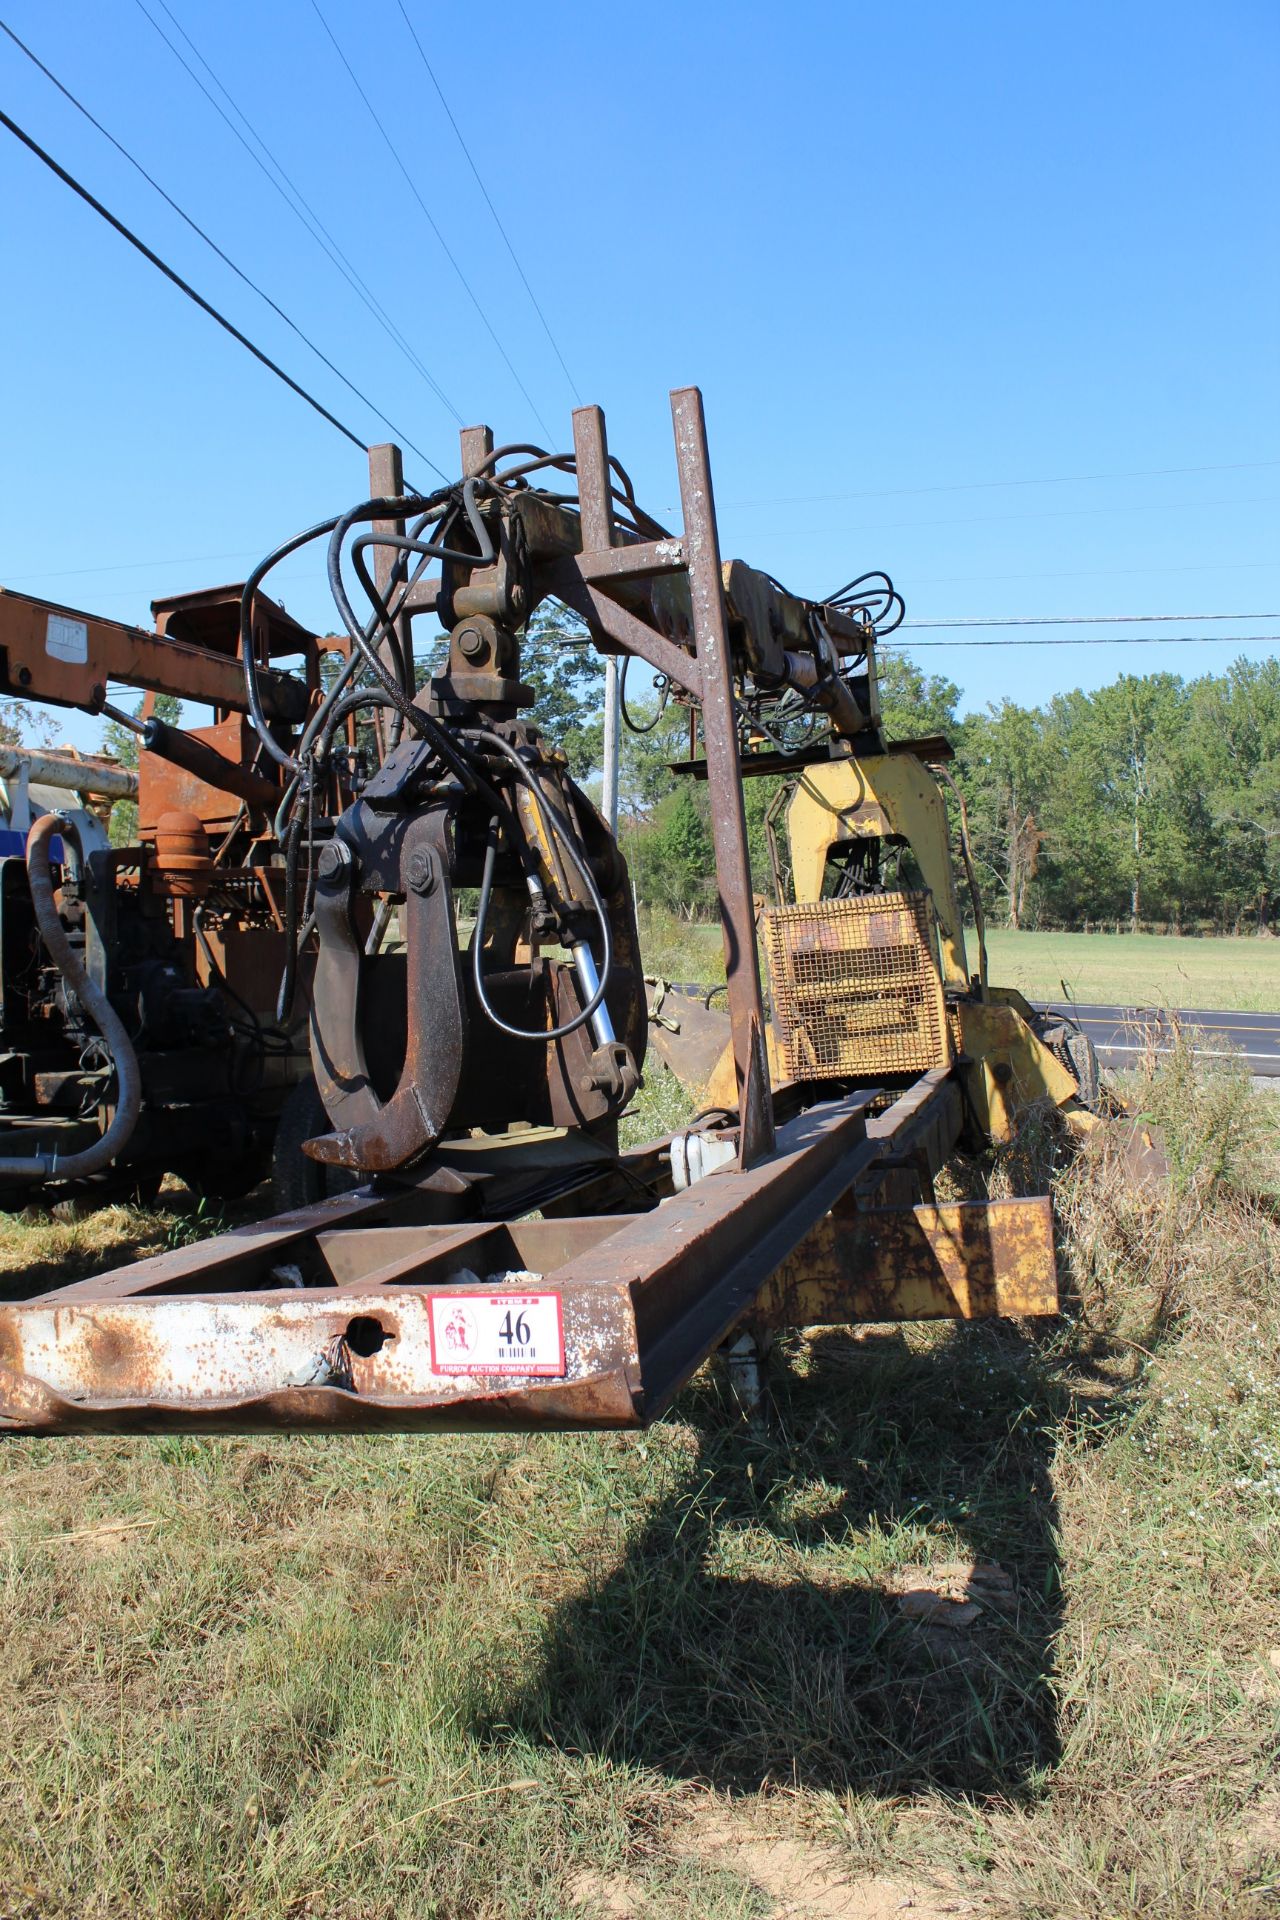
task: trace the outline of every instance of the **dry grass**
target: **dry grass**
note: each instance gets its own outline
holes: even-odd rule
[[[996,1192],[1032,1186],[1056,1164],[1069,1312],[1050,1328],[983,1327],[789,1338],[775,1365],[776,1425],[766,1440],[745,1433],[708,1369],[665,1424],[643,1437],[11,1441],[0,1453],[6,1764],[0,1772],[0,1913],[15,1920],[233,1920],[612,1916],[877,1920],[912,1899],[919,1915],[1162,1916],[1175,1920],[1273,1910],[1280,1869],[1273,1767],[1280,1714],[1280,1238],[1273,1217],[1275,1114],[1240,1078],[1177,1061],[1151,1078],[1143,1099],[1169,1126],[1174,1179],[1165,1191],[1134,1195],[1105,1149],[1068,1163],[1051,1124],[961,1177]],[[903,1584],[962,1559],[999,1563],[1013,1594],[961,1633],[913,1623],[897,1604]],[[128,1223],[97,1216],[88,1229],[127,1248]]]

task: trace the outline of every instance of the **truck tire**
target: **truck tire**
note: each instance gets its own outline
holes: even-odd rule
[[[1095,1046],[1090,1037],[1079,1028],[1068,1027],[1065,1032],[1062,1045],[1067,1064],[1077,1081],[1079,1099],[1084,1106],[1094,1111],[1098,1110],[1100,1095],[1100,1074]]]

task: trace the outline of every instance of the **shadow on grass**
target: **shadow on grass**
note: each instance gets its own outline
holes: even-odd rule
[[[552,1616],[541,1673],[512,1699],[490,1737],[517,1736],[746,1792],[770,1781],[895,1794],[926,1788],[1020,1798],[1060,1756],[1051,1669],[1061,1599],[1051,1461],[1063,1420],[1088,1410],[1054,1386],[1033,1345],[1010,1329],[960,1328],[924,1352],[894,1334],[865,1343],[828,1331],[774,1364],[775,1435],[755,1440],[708,1386],[693,1389],[678,1409],[693,1439],[673,1484],[633,1538],[621,1564]],[[901,1565],[959,1558],[998,1563],[1013,1579],[1013,1605],[958,1631],[912,1623],[900,1607]]]

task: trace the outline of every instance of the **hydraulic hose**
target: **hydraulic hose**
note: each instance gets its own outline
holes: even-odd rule
[[[480,1006],[492,1024],[508,1036],[542,1043],[569,1035],[590,1020],[604,1001],[612,966],[612,944],[610,924],[585,852],[580,851],[568,823],[540,788],[531,770],[505,738],[485,728],[471,729],[472,736],[499,750],[509,760],[518,779],[525,785],[541,815],[549,843],[554,833],[582,880],[601,934],[602,962],[597,979],[582,1010],[561,1026],[540,1030],[523,1029],[505,1022],[493,1007],[485,990],[482,961],[485,928],[496,862],[498,817],[491,819],[472,943],[473,982]]]
[[[56,831],[74,843],[83,867],[83,847],[74,821],[57,814],[44,814],[31,829],[25,855],[31,895],[39,933],[65,984],[97,1026],[111,1054],[117,1081],[116,1110],[109,1126],[96,1142],[84,1150],[61,1157],[57,1150],[28,1157],[0,1157],[0,1180],[75,1180],[100,1171],[124,1149],[135,1130],[141,1105],[142,1085],[138,1061],[125,1026],[103,991],[92,981],[68,937],[57,910],[50,873],[49,844]]]

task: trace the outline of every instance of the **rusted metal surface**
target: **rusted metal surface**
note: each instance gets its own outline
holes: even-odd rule
[[[739,760],[730,645],[702,401],[696,387],[674,392],[672,406],[694,634],[702,678],[702,713],[719,906],[724,941],[729,1010],[742,1121],[741,1162],[745,1167],[772,1150],[774,1132],[768,1073],[763,1047],[764,1015],[755,937],[754,911]]]
[[[275,808],[280,799],[278,783],[253,770],[251,763],[258,743],[246,735],[245,723],[237,716],[213,730],[190,730],[173,726],[153,716],[147,723],[143,738],[145,754],[178,774],[185,774],[194,789],[170,787],[168,795],[161,800],[155,789],[160,784],[154,777],[148,796],[151,808],[157,813],[175,808],[193,812],[192,801],[202,798],[197,789],[212,787],[218,794],[238,796],[259,813]]]
[[[377,1093],[364,1048],[360,1001],[365,961],[351,911],[358,866],[346,841],[335,838],[325,848],[320,862],[315,911],[321,940],[313,985],[312,1066],[334,1131],[308,1143],[308,1152],[319,1162],[371,1172],[397,1168],[423,1153],[445,1130],[461,1082],[467,1025],[451,901],[446,813],[431,807],[405,819],[387,856],[395,870],[383,877],[404,895],[403,921],[408,959],[406,1049],[395,1091],[384,1101]]]
[[[649,984],[650,1049],[695,1097],[699,1107],[715,1104],[701,1097],[730,1040],[729,1018],[722,1005],[707,1006],[694,994],[677,991],[663,983]]]
[[[378,444],[369,449],[370,498],[399,498],[404,492],[403,459],[401,449],[393,444]],[[396,623],[397,646],[388,637],[379,641],[379,652],[388,670],[395,676],[400,673],[400,661],[396,658],[397,650],[402,658],[412,659],[411,617],[405,612]],[[396,564],[396,555],[391,547],[378,547],[373,550],[375,582],[384,599],[388,600]],[[403,517],[389,520],[374,519],[370,531],[403,535],[406,529]],[[387,741],[387,713],[377,708],[373,717],[381,749],[385,753]]]
[[[941,1073],[923,1077],[869,1124],[873,1089],[801,1111],[779,1129],[775,1156],[751,1169],[718,1172],[646,1213],[427,1225],[433,1192],[356,1193],[0,1311],[0,1429],[35,1432],[168,1427],[246,1431],[269,1427],[349,1430],[635,1426],[656,1418],[704,1357],[743,1319],[760,1327],[1055,1310],[1049,1202],[860,1211],[854,1195],[875,1183],[894,1156],[948,1152],[960,1122],[955,1079]],[[564,1346],[537,1375],[452,1371],[438,1363],[441,1317],[484,1303],[555,1298]]]
[[[610,475],[604,415],[599,406],[577,408],[572,417],[581,527],[582,553],[598,556],[603,563],[614,546],[614,517],[610,487]]]
[[[0,1110],[15,1145],[0,1201],[15,1206],[38,1195],[109,1200],[174,1172],[215,1198],[243,1193],[270,1169],[272,1140],[285,1098],[305,1061],[305,1045],[274,1027],[277,992],[288,945],[281,908],[287,894],[283,861],[273,869],[272,822],[284,792],[281,770],[246,717],[247,696],[240,652],[241,587],[225,586],[153,602],[155,633],[20,595],[0,593],[0,682],[29,697],[110,715],[141,734],[136,790],[138,847],[115,850],[95,846],[63,879],[58,908],[65,923],[86,922],[90,969],[135,1042],[144,1100],[137,1122],[103,1166],[68,1176],[67,1118],[41,1096],[73,1071],[96,1034],[75,996],[61,992],[55,967],[31,963],[23,928],[30,919],[30,877],[17,861],[6,870],[6,935],[0,942],[0,1052],[8,1059]],[[249,607],[266,723],[285,746],[320,690],[321,641],[262,593]],[[213,706],[213,724],[192,731],[164,722],[153,711],[158,692]],[[112,682],[143,690],[141,714],[118,713],[105,705]],[[108,1072],[89,1133],[103,1130],[115,1102]],[[311,959],[306,955],[297,967],[302,1011]],[[309,861],[303,850],[295,876],[305,888]],[[299,671],[284,674],[272,663],[293,658]]]
[[[950,1049],[931,897],[922,891],[878,893],[769,908],[763,915],[762,931],[770,978],[772,1010],[786,1075],[791,1079],[874,1078],[946,1065]]]
[[[29,1431],[92,1427],[334,1426],[348,1430],[463,1425],[557,1425],[566,1414],[574,1426],[635,1424],[639,1416],[631,1384],[636,1377],[635,1326],[626,1286],[584,1288],[560,1278],[554,1289],[562,1306],[564,1340],[562,1371],[544,1381],[440,1372],[433,1357],[432,1320],[436,1302],[451,1307],[459,1289],[384,1286],[375,1294],[334,1292],[325,1297],[306,1292],[116,1301],[76,1310],[36,1305],[0,1330],[0,1422]],[[513,1286],[485,1284],[484,1293],[520,1301],[531,1289],[524,1282]]]
[[[862,1213],[849,1204],[837,1205],[768,1280],[751,1312],[752,1325],[771,1328],[945,1318],[1051,1315],[1058,1310],[1051,1204],[1047,1197],[979,1203],[882,1208]]]
[[[94,712],[101,708],[109,681],[158,692],[177,692],[194,702],[232,711],[244,711],[247,703],[240,662],[211,649],[161,632],[154,633],[0,588],[0,692]],[[295,724],[304,717],[308,696],[305,684],[289,675],[265,668],[261,676],[264,706],[271,717]]]
[[[66,793],[93,795],[112,801],[137,797],[138,775],[128,768],[94,756],[76,757],[0,744],[0,779],[11,782],[24,778],[31,785],[50,787]]]

